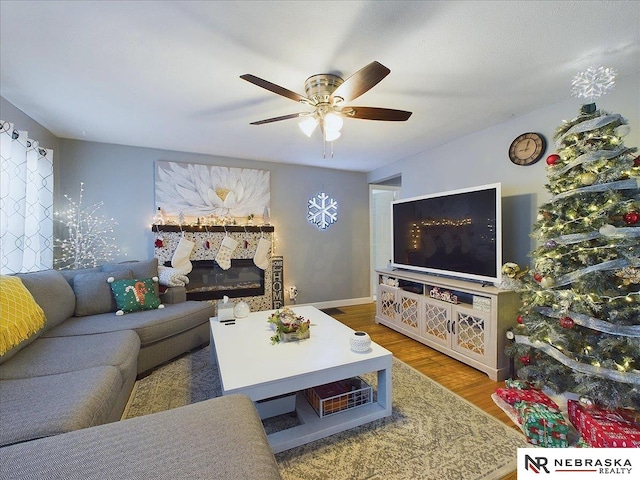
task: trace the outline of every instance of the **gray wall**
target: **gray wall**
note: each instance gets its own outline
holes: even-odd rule
[[[150,226],[154,210],[154,162],[160,160],[269,170],[271,174],[271,222],[275,227],[275,253],[284,257],[285,286],[296,284],[298,291],[297,304],[369,298],[369,240],[368,187],[365,174],[361,173],[251,161],[180,152],[62,139],[58,155],[60,195],[67,194],[75,199],[81,182],[85,184],[84,203],[89,205],[103,200],[104,204],[99,213],[115,219],[118,224],[114,229],[117,244],[127,258],[136,259],[153,257],[153,242]],[[322,189],[339,203],[338,221],[323,232],[306,220],[307,200]]]
[[[503,199],[503,262],[514,261],[522,265],[529,265],[528,253],[535,247],[535,243],[529,236],[539,206],[550,198],[544,187],[547,181],[545,158],[554,151],[553,136],[557,127],[564,121],[577,117],[582,101],[570,96],[570,85],[567,81],[567,100],[545,107],[526,115],[472,134],[368,173],[368,182],[374,183],[397,176],[402,176],[402,198],[490,183],[501,182]],[[618,78],[614,91],[596,101],[597,107],[612,113],[619,113],[628,120],[631,132],[624,140],[626,146],[640,147],[640,74]],[[513,165],[508,158],[508,149],[513,139],[522,133],[531,131],[542,133],[547,139],[547,152],[537,164],[525,167]]]

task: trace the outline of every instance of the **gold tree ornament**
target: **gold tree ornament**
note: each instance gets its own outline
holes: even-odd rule
[[[619,271],[615,273],[616,276],[622,279],[624,285],[636,284],[640,284],[640,269],[633,267],[626,267]]]

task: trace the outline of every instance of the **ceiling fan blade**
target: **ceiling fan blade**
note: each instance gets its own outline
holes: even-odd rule
[[[299,112],[301,113],[290,114],[286,115],[262,120],[249,123],[252,125],[258,125],[275,122],[299,117],[308,115],[310,113],[306,112]]]
[[[340,97],[346,102],[353,100],[369,90],[387,76],[391,72],[388,68],[376,61],[374,61],[361,69],[343,82],[332,94],[330,98]]]
[[[240,76],[240,78],[272,92],[295,101],[298,102],[308,104],[310,103],[307,98],[299,94],[280,86],[273,83],[250,74],[245,74]]]
[[[366,107],[350,106],[342,111],[347,117],[361,119],[387,121],[406,121],[412,114],[412,112],[400,110],[374,107]]]

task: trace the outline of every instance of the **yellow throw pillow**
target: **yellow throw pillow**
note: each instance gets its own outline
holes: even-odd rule
[[[44,327],[45,317],[43,310],[35,301],[33,297],[18,277],[0,275],[0,356],[19,344]]]

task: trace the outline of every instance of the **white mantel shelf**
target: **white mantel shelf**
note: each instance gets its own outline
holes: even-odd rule
[[[225,226],[221,225],[163,225],[155,224],[151,226],[152,231],[157,232],[181,232],[204,233],[233,232],[237,233],[252,232],[274,232],[274,225],[229,225]]]

